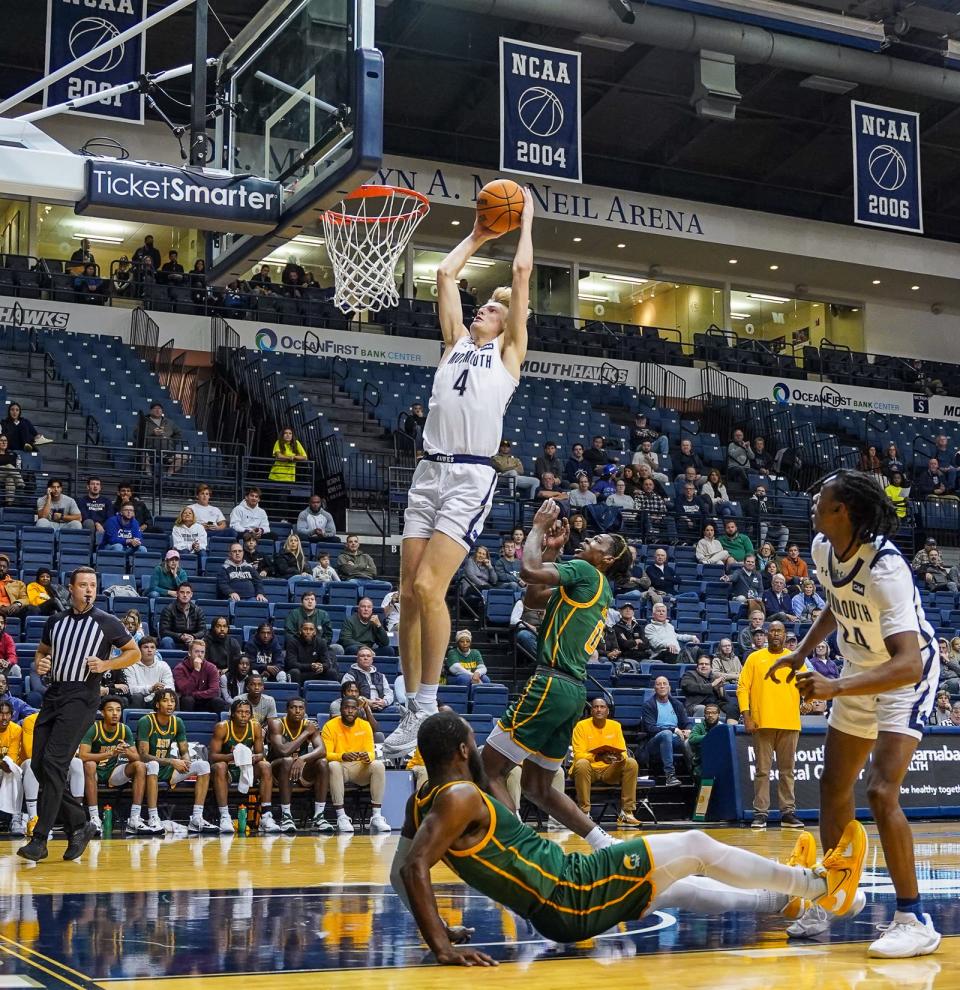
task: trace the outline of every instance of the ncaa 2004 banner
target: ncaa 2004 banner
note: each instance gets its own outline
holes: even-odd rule
[[[50,74],[143,21],[146,16],[147,0],[47,0],[46,74]],[[145,71],[145,37],[139,34],[90,61],[66,77],[50,85],[44,92],[44,106],[51,106],[100,92],[117,85],[137,80]],[[80,110],[70,112],[95,117],[105,117],[143,124],[143,96],[137,91],[106,97]]]

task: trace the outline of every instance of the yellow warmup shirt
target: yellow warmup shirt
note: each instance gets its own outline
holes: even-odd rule
[[[411,770],[416,766],[424,767],[424,762],[420,753],[419,748],[416,748],[406,764],[406,769]]]
[[[24,718],[20,726],[22,731],[21,743],[23,759],[27,759],[32,757],[32,751],[34,727],[39,713],[34,713]]]
[[[322,730],[322,738],[326,748],[328,762],[341,762],[343,753],[356,752],[366,752],[372,761],[375,757],[373,732],[369,723],[359,717],[351,728],[346,726],[340,717],[333,717],[326,722]]]
[[[18,765],[23,761],[24,757],[21,744],[22,734],[21,726],[11,721],[5,730],[0,733],[0,760],[8,756]]]
[[[784,650],[776,654],[771,653],[768,648],[752,652],[746,659],[738,680],[737,697],[741,711],[748,711],[760,729],[799,730],[801,726],[799,709],[800,697],[795,681],[786,684],[787,671],[778,672],[779,684],[766,677],[767,672],[777,660],[786,655],[790,651]]]
[[[581,759],[590,759],[592,768],[601,769],[607,765],[604,761],[594,760],[591,750],[601,746],[609,746],[614,747],[626,753],[627,748],[620,723],[612,719],[607,719],[602,728],[596,728],[592,718],[588,718],[581,721],[575,726],[572,737],[572,744],[574,755],[574,762]]]

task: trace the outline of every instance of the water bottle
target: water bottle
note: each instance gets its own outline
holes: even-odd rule
[[[237,833],[240,836],[245,836],[247,833],[247,810],[245,804],[240,804],[238,812],[238,817],[237,822],[238,826]]]
[[[103,828],[103,834],[104,838],[108,838],[112,835],[113,819],[113,813],[111,805],[105,805],[102,822]]]

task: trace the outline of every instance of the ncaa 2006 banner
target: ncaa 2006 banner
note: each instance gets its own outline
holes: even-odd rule
[[[853,101],[851,105],[853,141],[855,223],[908,232],[923,233],[923,226],[918,113]]]
[[[500,37],[501,154],[501,171],[581,182],[581,73],[579,52],[568,51]]]
[[[47,0],[46,74],[50,73],[68,64],[143,21],[146,16],[147,0]],[[138,35],[98,56],[69,75],[47,87],[44,94],[44,106],[50,106],[98,93],[117,85],[137,80],[144,72],[144,36]],[[106,97],[72,113],[143,123],[143,98],[139,91]]]

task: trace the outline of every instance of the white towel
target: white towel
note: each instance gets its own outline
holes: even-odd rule
[[[8,768],[10,772],[0,772],[0,812],[12,815],[21,813],[23,796],[22,781],[22,771],[19,765],[8,756],[5,756],[1,762]]]
[[[254,779],[253,770],[253,754],[251,749],[247,746],[243,744],[239,744],[234,747],[233,752],[234,764],[240,768],[240,777],[238,787],[240,793],[247,794],[253,784]]]

